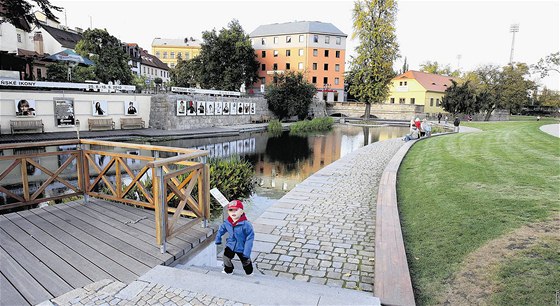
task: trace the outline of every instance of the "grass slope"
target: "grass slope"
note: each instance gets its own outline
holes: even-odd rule
[[[464,258],[487,242],[526,224],[550,218],[554,214],[558,214],[560,206],[560,140],[539,130],[540,125],[553,122],[531,122],[472,123],[468,125],[484,130],[477,133],[464,133],[432,138],[415,144],[404,160],[399,171],[397,189],[406,248],[417,301],[422,306],[436,303],[435,297],[444,293],[446,280],[460,268]]]

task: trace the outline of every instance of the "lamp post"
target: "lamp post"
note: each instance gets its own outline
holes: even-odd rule
[[[515,33],[519,32],[519,24],[512,24],[510,27],[510,32],[513,33],[512,40],[512,42],[510,56],[509,64],[512,65],[513,63],[514,45],[515,37]]]

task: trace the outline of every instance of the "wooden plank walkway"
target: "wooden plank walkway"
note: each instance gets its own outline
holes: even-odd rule
[[[103,279],[114,279],[128,284],[157,265],[168,265],[188,252],[214,233],[214,229],[196,225],[168,240],[167,253],[161,254],[159,248],[155,243],[155,224],[153,211],[92,198],[89,203],[84,205],[81,201],[18,212],[0,216],[0,305],[34,305],[72,290]],[[186,224],[188,220],[182,219],[180,224]]]

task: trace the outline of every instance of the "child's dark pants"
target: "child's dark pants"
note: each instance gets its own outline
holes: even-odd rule
[[[232,273],[234,269],[234,264],[233,266],[232,259],[234,258],[235,254],[237,254],[242,263],[243,268],[246,274],[248,275],[252,273],[253,272],[253,268],[252,263],[250,258],[246,258],[242,253],[237,253],[232,250],[228,247],[226,247],[224,251],[223,261],[224,263],[224,270],[227,274]]]

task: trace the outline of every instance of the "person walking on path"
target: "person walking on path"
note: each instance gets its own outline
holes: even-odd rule
[[[456,116],[453,123],[454,127],[454,132],[459,132],[460,118],[459,120],[458,116]]]
[[[238,200],[233,200],[227,205],[228,211],[228,217],[220,227],[216,235],[215,244],[218,245],[222,243],[222,237],[227,231],[228,237],[226,240],[226,247],[224,251],[223,260],[224,268],[223,272],[227,274],[232,274],[234,269],[232,261],[236,254],[241,261],[244,270],[247,275],[251,275],[253,272],[253,266],[250,258],[254,240],[254,231],[252,225],[248,220],[243,210],[244,208],[243,203]]]
[[[442,123],[441,122],[442,114],[440,113],[439,112],[437,116],[438,120],[438,124]]]

